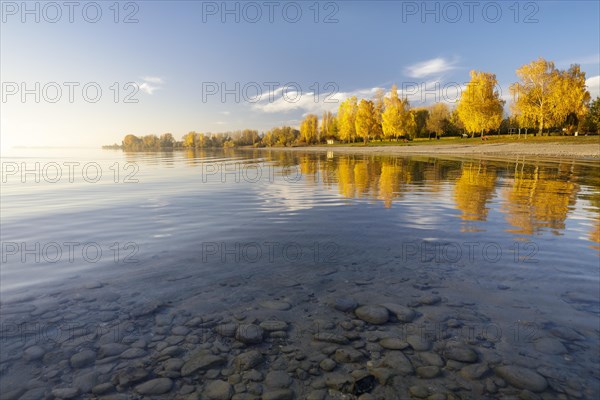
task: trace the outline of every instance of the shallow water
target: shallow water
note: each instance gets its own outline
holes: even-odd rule
[[[600,177],[596,162],[567,160],[410,157],[322,154],[254,150],[154,153],[87,150],[20,151],[3,157],[1,206],[2,224],[1,314],[2,338],[0,393],[11,393],[11,398],[90,397],[106,395],[209,398],[215,386],[235,398],[343,398],[359,395],[363,376],[375,378],[368,391],[376,398],[403,398],[437,394],[449,398],[488,398],[538,396],[545,398],[595,398],[600,392],[599,346],[600,324]],[[416,316],[404,322],[389,309],[389,321],[379,324],[364,321],[357,305],[397,304],[414,310]],[[255,344],[222,327],[256,324],[271,320],[286,321],[285,328],[263,331]],[[189,363],[201,349],[221,358],[218,364],[186,375],[179,364]],[[262,352],[262,361],[252,368],[264,377],[248,376],[234,359],[247,350]],[[476,354],[476,360],[457,360],[451,346]],[[324,342],[318,333],[342,335],[348,343]],[[401,350],[382,346],[384,337],[407,343]],[[286,370],[292,381],[279,383],[269,373]],[[94,355],[86,363],[72,360],[86,350]],[[320,367],[324,357],[335,361],[333,372]],[[535,374],[524,383],[509,375]],[[146,393],[148,380],[156,392]]]

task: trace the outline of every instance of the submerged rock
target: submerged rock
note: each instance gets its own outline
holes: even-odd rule
[[[237,327],[235,338],[241,342],[248,344],[253,344],[262,343],[264,336],[264,330],[260,326],[253,324],[241,324]]]
[[[478,359],[478,354],[472,349],[468,347],[459,345],[454,345],[446,348],[444,352],[444,357],[448,359],[466,363],[475,363]]]
[[[384,348],[386,349],[395,350],[401,350],[405,349],[410,346],[407,342],[397,338],[384,338],[379,341],[379,345]]]
[[[416,316],[416,312],[408,307],[392,303],[385,303],[381,305],[388,309],[391,313],[395,315],[398,320],[405,323],[412,322]]]
[[[213,400],[230,400],[233,395],[234,391],[232,385],[227,382],[220,380],[216,380],[208,383],[204,390],[204,394],[208,399]]]
[[[520,389],[525,389],[534,392],[541,392],[545,390],[548,384],[545,378],[533,370],[527,368],[509,365],[496,367],[495,369],[495,373],[511,385]]]
[[[333,306],[336,310],[344,312],[349,312],[354,311],[358,306],[358,304],[355,299],[343,297],[345,298],[337,298],[334,303]]]
[[[222,365],[226,363],[226,359],[222,357],[214,355],[206,350],[201,350],[193,355],[183,366],[181,369],[181,376],[187,376],[201,370],[205,370],[213,368]]]
[[[382,306],[374,305],[368,305],[364,306],[358,307],[355,311],[356,316],[360,319],[366,322],[377,325],[384,324],[388,321],[389,317],[388,309]]]
[[[292,307],[289,303],[282,301],[272,300],[268,300],[260,303],[262,307],[274,310],[284,311],[288,310]]]
[[[261,353],[255,349],[251,351],[245,352],[238,355],[234,360],[234,365],[237,371],[244,371],[249,370],[253,368],[262,362],[263,358]]]
[[[166,378],[158,378],[146,382],[136,386],[135,390],[139,393],[143,395],[157,395],[166,393],[170,391],[173,385],[172,379]]]

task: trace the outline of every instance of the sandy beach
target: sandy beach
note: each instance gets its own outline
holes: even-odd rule
[[[397,146],[375,146],[371,147],[351,146],[319,146],[268,148],[272,150],[324,152],[332,151],[338,153],[379,154],[411,154],[434,155],[480,155],[503,156],[526,155],[530,156],[551,157],[596,158],[600,158],[600,140],[595,144],[583,144],[561,143],[554,142],[546,143],[496,143],[474,144],[453,144]]]

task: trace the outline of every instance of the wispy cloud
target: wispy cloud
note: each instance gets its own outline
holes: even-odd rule
[[[410,77],[415,78],[422,78],[428,76],[434,75],[438,75],[451,70],[456,69],[457,60],[450,60],[440,57],[428,60],[411,65],[405,68],[405,74]]]
[[[314,92],[299,92],[290,90],[286,90],[286,94],[284,97],[280,89],[275,90],[272,96],[263,95],[260,101],[253,105],[253,109],[267,113],[283,113],[295,111],[303,111],[305,115],[310,113],[319,114],[325,111],[336,112],[341,102],[350,97],[355,96],[358,98],[372,98],[378,88],[374,88],[357,90],[350,92],[337,92],[330,95],[322,93],[316,97]],[[269,97],[274,99],[272,102]]]
[[[162,78],[158,77],[147,76],[142,78],[145,81],[149,83],[158,84],[163,84],[164,82]]]
[[[555,63],[559,67],[567,67],[573,64],[577,64],[585,66],[598,65],[600,64],[600,52],[595,54],[579,57],[575,57],[568,59],[564,59]]]
[[[147,76],[141,78],[142,82],[137,83],[140,90],[144,92],[149,95],[152,95],[156,90],[161,89],[164,82],[163,78],[157,77]]]
[[[273,96],[274,100],[270,101],[269,96],[265,95],[259,101],[251,106],[254,110],[266,113],[287,113],[300,111],[305,115],[310,113],[320,115],[323,111],[337,112],[340,103],[354,95],[359,99],[372,99],[378,90],[384,89],[386,97],[390,96],[390,88],[373,87],[344,92],[338,92],[330,96],[320,95],[316,100],[313,92],[299,94],[298,92],[286,91],[287,98],[281,95]],[[467,84],[463,82],[455,82],[445,83],[436,79],[426,81],[398,83],[398,93],[401,98],[407,98],[413,107],[418,107],[444,101],[450,105],[455,104]],[[297,95],[299,100],[292,102],[287,99],[296,99]]]

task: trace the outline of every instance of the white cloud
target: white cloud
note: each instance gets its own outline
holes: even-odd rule
[[[587,88],[591,95],[592,99],[596,99],[595,98],[600,96],[600,75],[599,75],[588,78],[586,81],[586,84]]]
[[[164,83],[163,79],[159,77],[154,77],[148,76],[141,78],[146,82],[147,82],[155,84],[162,84]]]
[[[285,113],[301,111],[305,115],[311,113],[320,115],[325,111],[336,113],[341,102],[354,95],[359,99],[373,99],[376,92],[383,88],[373,87],[344,92],[338,92],[331,95],[322,94],[316,98],[314,92],[301,93],[289,90],[285,95],[272,96],[274,100],[270,101],[268,94],[264,94],[257,103],[252,104],[252,109],[266,113]],[[413,108],[429,105],[438,102],[444,102],[450,105],[455,104],[466,87],[466,82],[442,82],[439,78],[426,81],[403,82],[398,84],[398,95],[402,98],[407,98]],[[386,88],[386,97],[390,97],[390,89]],[[503,97],[508,95],[503,93]]]
[[[456,68],[456,60],[448,60],[444,58],[440,57],[428,60],[411,65],[405,68],[405,72],[407,76],[414,78],[420,78],[437,74],[452,70]]]
[[[565,59],[557,62],[556,65],[559,67],[568,67],[573,64],[586,65],[596,65],[600,64],[600,53],[579,57],[575,57],[571,59]]]
[[[158,77],[154,77],[148,76],[142,78],[143,82],[137,82],[139,89],[149,95],[152,95],[156,90],[161,89],[164,82],[163,78]]]
[[[221,111],[220,114],[226,115],[230,115],[231,114],[230,111]]]
[[[315,92],[300,92],[286,89],[285,96],[279,87],[271,96],[264,94],[257,103],[253,104],[253,109],[267,113],[282,113],[301,110],[306,114],[312,113],[320,115],[324,111],[336,112],[341,102],[350,97],[355,96],[360,99],[363,98],[371,99],[378,88],[364,89],[348,92],[337,92],[332,94],[322,93],[315,97]],[[273,101],[269,100],[273,97]]]

